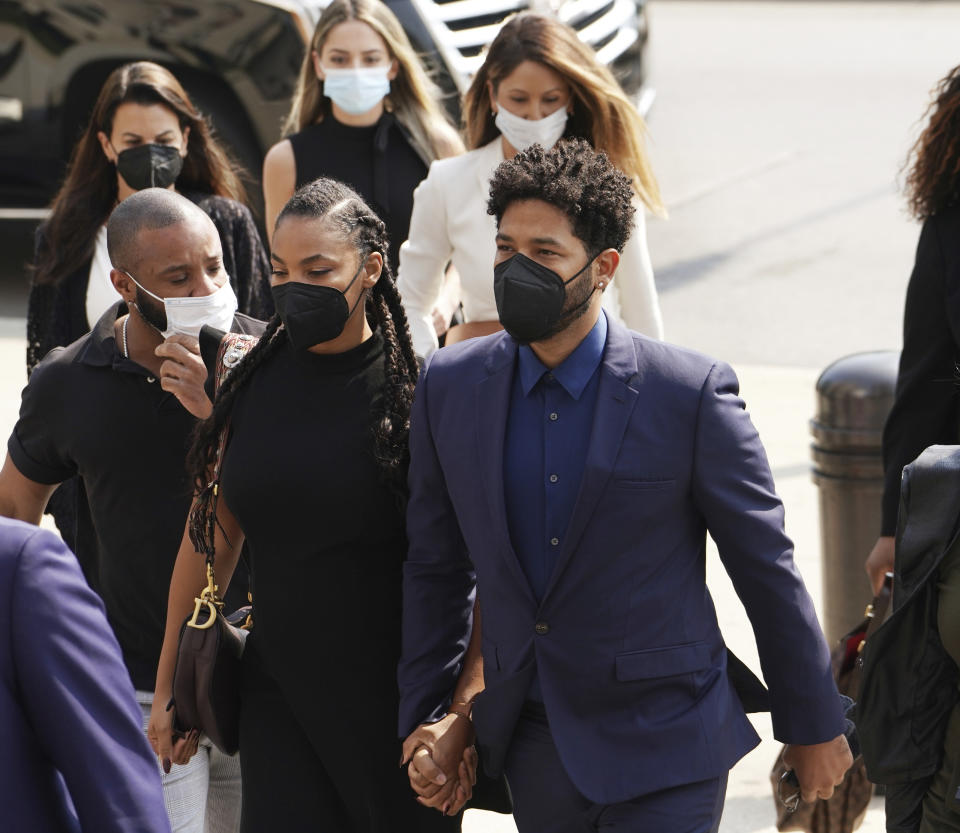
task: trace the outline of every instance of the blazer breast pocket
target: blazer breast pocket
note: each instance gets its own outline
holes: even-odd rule
[[[611,485],[616,488],[637,491],[646,491],[667,490],[673,488],[677,482],[673,479],[637,478],[625,477],[618,477],[615,475],[611,481]]]

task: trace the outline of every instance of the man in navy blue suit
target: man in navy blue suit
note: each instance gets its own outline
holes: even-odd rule
[[[0,518],[0,738],[0,801],[2,829],[22,833],[170,833],[157,763],[141,729],[141,714],[116,640],[106,618],[102,602],[87,585],[76,559],[56,535],[21,522]]]
[[[759,742],[728,673],[728,657],[705,580],[705,538],[709,531],[754,627],[777,739],[785,742],[805,799],[830,796],[852,762],[827,648],[795,562],[763,448],[740,399],[736,377],[727,364],[632,333],[601,311],[601,295],[613,280],[634,212],[630,181],[586,143],[577,139],[545,152],[536,145],[497,168],[488,205],[498,224],[494,285],[503,332],[436,352],[422,374],[412,412],[408,558],[404,568],[404,620],[400,728],[415,756],[410,781],[435,806],[446,807],[471,718],[487,770],[507,774],[520,833],[571,833],[591,830],[705,833],[718,829],[729,768]],[[481,653],[485,691],[476,695],[477,662]],[[473,626],[474,592],[482,607],[482,625]],[[446,788],[426,782],[435,763]]]

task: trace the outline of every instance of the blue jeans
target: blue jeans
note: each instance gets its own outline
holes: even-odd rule
[[[241,773],[238,755],[228,756],[219,751],[205,736],[201,736],[197,754],[185,765],[173,765],[169,774],[161,773],[165,805],[173,833],[235,833],[239,830],[241,806]],[[137,691],[136,696],[143,712],[144,730],[148,727],[153,697],[152,692]]]

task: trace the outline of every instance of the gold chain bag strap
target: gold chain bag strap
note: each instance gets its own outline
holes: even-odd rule
[[[799,801],[798,788],[794,787],[792,801],[784,802],[784,782],[789,774],[783,762],[783,749],[781,749],[770,775],[777,812],[777,831],[803,831],[807,833],[852,833],[862,822],[873,794],[873,785],[867,778],[865,765],[858,749],[854,750],[854,763],[830,799],[819,799],[812,804]],[[888,575],[880,594],[866,607],[864,620],[838,641],[831,653],[831,663],[839,692],[854,700],[858,697],[860,674],[860,656],[866,643],[884,621],[890,603],[892,574]]]
[[[225,754],[233,755],[238,750],[241,671],[241,659],[250,621],[250,607],[244,607],[228,618],[222,613],[223,604],[215,578],[215,532],[220,473],[230,427],[229,420],[220,433],[212,481],[198,498],[199,511],[191,511],[191,538],[198,550],[203,552],[206,563],[207,585],[196,600],[193,613],[181,627],[173,685],[174,729],[182,734],[198,728]],[[215,391],[219,390],[225,378],[257,342],[256,337],[228,332],[221,342],[218,352],[215,376]]]

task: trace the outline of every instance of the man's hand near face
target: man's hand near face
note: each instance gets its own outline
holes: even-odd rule
[[[155,355],[163,361],[160,368],[160,383],[163,390],[173,393],[188,412],[200,419],[205,419],[212,414],[212,404],[204,389],[207,378],[207,369],[201,357],[198,340],[187,335],[173,334],[155,349]]]

